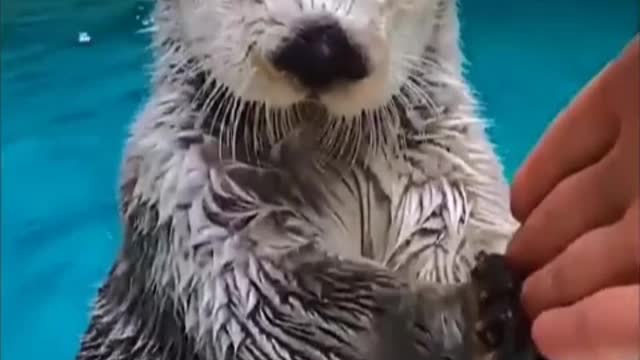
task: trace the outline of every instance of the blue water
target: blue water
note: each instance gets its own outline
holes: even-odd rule
[[[2,241],[1,356],[3,360],[72,359],[85,326],[90,302],[118,247],[120,236],[116,210],[116,176],[127,126],[145,98],[149,56],[146,36],[137,32],[145,18],[147,2],[126,0],[2,0],[1,104],[2,146]],[[637,30],[638,2],[633,0],[542,0],[528,2],[508,0],[463,0],[463,37],[470,68],[469,76],[493,122],[491,133],[504,160],[508,177],[512,175],[553,117],[582,85],[615,54]],[[93,41],[87,45],[77,44],[79,31],[89,31]]]

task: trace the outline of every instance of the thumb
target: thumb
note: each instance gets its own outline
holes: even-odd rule
[[[532,335],[536,344],[541,352],[550,360],[623,360],[638,359],[640,355],[640,302],[640,285],[636,285],[606,289],[571,306],[563,308],[550,310],[541,314],[533,323]]]

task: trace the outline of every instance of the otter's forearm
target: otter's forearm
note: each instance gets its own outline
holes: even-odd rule
[[[477,258],[477,264],[473,269],[470,282],[457,285],[422,284],[411,292],[406,319],[414,324],[413,341],[418,351],[424,354],[420,359],[448,359],[473,360],[480,359],[503,360],[543,360],[530,337],[530,324],[519,301],[519,297],[522,280],[514,270],[510,268],[502,255],[480,253]],[[389,354],[398,354],[404,341],[400,326],[392,321],[388,321],[390,328],[381,330],[389,340],[384,342]]]
[[[380,360],[411,359],[421,360],[432,359],[480,360],[488,350],[478,345],[474,332],[474,324],[477,318],[475,308],[473,292],[468,284],[456,285],[423,284],[410,291],[399,310],[384,318],[380,326],[375,330],[380,334],[381,340],[377,353],[381,355]]]

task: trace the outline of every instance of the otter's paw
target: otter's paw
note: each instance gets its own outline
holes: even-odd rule
[[[495,360],[524,360],[543,359],[536,350],[530,335],[530,324],[520,302],[520,292],[522,280],[514,270],[510,268],[504,256],[497,254],[489,254],[482,252],[476,257],[476,265],[471,274],[478,303],[478,320],[475,327],[477,337],[484,347],[495,353]]]

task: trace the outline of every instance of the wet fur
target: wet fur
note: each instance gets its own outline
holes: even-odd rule
[[[197,21],[206,21],[206,11],[195,13],[187,0],[158,0],[155,12],[155,65],[152,96],[132,128],[121,173],[121,213],[125,230],[123,247],[98,297],[77,358],[81,360],[296,359],[312,360],[479,359],[487,355],[475,337],[473,328],[479,317],[469,277],[477,252],[502,253],[516,225],[510,216],[506,182],[463,74],[454,1],[421,0],[434,6],[424,42],[414,49],[390,48],[396,58],[387,77],[377,73],[367,82],[337,95],[327,95],[319,102],[301,102],[295,85],[276,82],[271,88],[248,66],[242,49],[251,47],[251,31],[274,31],[275,27],[250,28],[239,10],[228,11],[228,19],[216,24],[219,37],[209,42]],[[241,6],[260,6],[260,0],[242,0]],[[220,12],[227,0],[215,0],[216,11]]]

